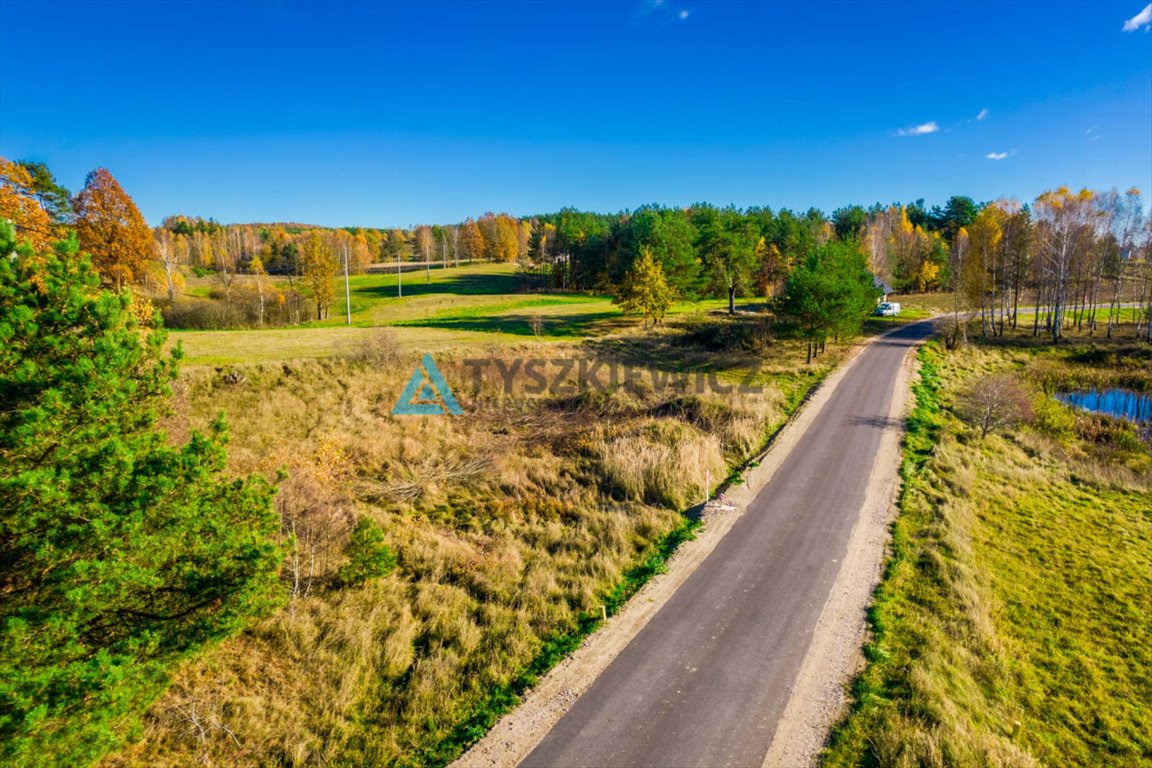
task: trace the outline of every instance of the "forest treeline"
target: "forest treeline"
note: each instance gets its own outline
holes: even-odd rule
[[[478,261],[516,263],[523,290],[596,292],[617,295],[642,252],[650,250],[672,293],[682,299],[725,297],[732,309],[738,297],[779,298],[792,271],[824,243],[848,243],[863,255],[872,274],[895,293],[953,291],[958,312],[976,312],[983,333],[995,335],[1020,324],[1020,306],[1041,307],[1027,316],[1034,333],[1057,340],[1068,325],[1108,334],[1123,316],[1122,307],[1134,305],[1142,335],[1152,341],[1152,265],[1148,262],[1152,228],[1140,191],[1051,190],[1027,204],[1007,199],[981,203],[960,195],[930,209],[922,202],[847,206],[833,212],[722,208],[702,203],[682,208],[650,206],[608,215],[569,209],[521,218],[494,212],[458,223],[387,229],[362,227],[326,228],[291,223],[225,224],[194,216],[172,215],[150,230],[132,200],[106,169],[95,170],[75,197],[62,188],[43,164],[0,161],[0,216],[14,221],[19,234],[43,245],[71,226],[108,284],[138,284],[151,294],[172,327],[291,324],[327,317],[341,270],[357,275],[371,269],[425,270]],[[188,275],[215,278],[209,296],[188,297],[181,293]]]

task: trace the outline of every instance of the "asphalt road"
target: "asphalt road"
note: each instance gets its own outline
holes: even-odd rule
[[[589,766],[597,768],[761,766],[845,553],[850,534],[858,518],[884,427],[888,425],[896,374],[909,347],[931,334],[929,323],[908,325],[866,347],[774,476],[715,549],[520,765],[532,768]]]

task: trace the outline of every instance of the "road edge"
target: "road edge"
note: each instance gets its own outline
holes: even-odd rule
[[[845,558],[824,606],[764,760],[763,768],[805,768],[817,765],[830,731],[843,715],[848,704],[848,687],[864,662],[862,649],[868,632],[867,611],[883,573],[883,566],[888,552],[891,524],[896,517],[905,424],[912,402],[910,382],[915,374],[917,344],[911,345],[898,370],[888,416],[890,424],[883,432],[858,518],[849,537]]]

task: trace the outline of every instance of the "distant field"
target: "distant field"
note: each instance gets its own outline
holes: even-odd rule
[[[170,331],[171,342],[182,344],[188,364],[223,365],[324,357],[353,353],[371,334],[369,328],[391,326],[398,342],[406,350],[432,351],[467,345],[512,345],[524,342],[570,341],[623,331],[640,324],[640,319],[623,315],[607,295],[520,293],[514,265],[485,263],[431,270],[429,281],[424,272],[405,272],[401,279],[402,296],[397,296],[397,277],[393,272],[356,275],[349,278],[353,326],[348,327],[342,280],[328,318],[291,327],[218,331]],[[672,316],[721,310],[727,305],[723,300],[710,299],[698,302],[680,302],[671,309]],[[190,279],[185,294],[206,297],[215,285],[210,278]],[[277,277],[278,285],[286,286],[288,281]]]
[[[257,330],[213,331],[170,331],[169,344],[181,344],[185,354],[184,362],[189,365],[232,365],[252,363],[266,363],[300,359],[313,359],[353,354],[364,344],[369,342],[378,330],[368,327],[300,327]],[[516,336],[424,328],[397,328],[394,335],[402,350],[409,351],[429,352],[469,345],[508,345],[516,342]]]
[[[937,314],[952,311],[955,301],[954,294],[947,292],[937,292],[933,293],[907,294],[893,294],[889,296],[889,301],[901,303],[904,315],[911,310],[926,315]]]

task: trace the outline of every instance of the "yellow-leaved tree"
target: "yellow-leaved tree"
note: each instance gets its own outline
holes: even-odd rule
[[[625,275],[620,291],[613,300],[625,313],[637,313],[643,315],[645,327],[650,318],[656,325],[662,320],[674,299],[674,292],[668,283],[663,268],[656,260],[650,247],[643,246],[636,260]]]
[[[469,262],[477,259],[481,259],[485,257],[485,243],[484,238],[481,233],[480,228],[476,221],[469,219],[461,226],[461,232],[460,239],[462,248],[466,254]]]
[[[311,230],[301,237],[298,246],[299,259],[305,283],[308,287],[316,303],[317,319],[323,319],[327,314],[331,302],[334,296],[334,280],[339,267],[339,261],[321,233],[316,230]]]

